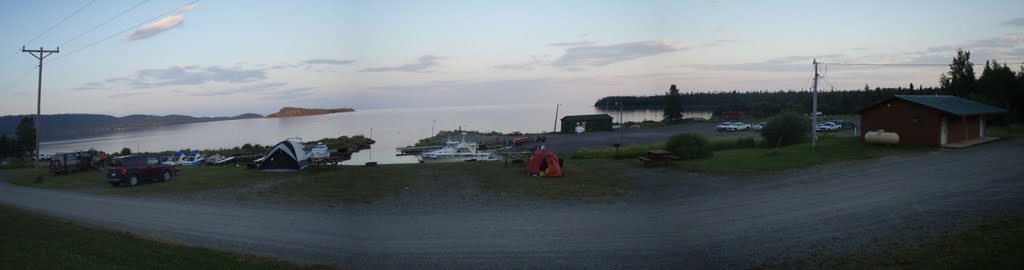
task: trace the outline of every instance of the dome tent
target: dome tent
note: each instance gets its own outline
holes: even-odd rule
[[[277,144],[272,148],[258,165],[259,171],[272,172],[285,172],[298,171],[303,169],[309,165],[309,160],[300,143],[289,140],[285,140]]]
[[[531,175],[541,175],[543,172],[543,176],[547,178],[562,177],[562,171],[558,156],[549,150],[547,149],[538,149],[531,156],[528,163],[526,172]]]

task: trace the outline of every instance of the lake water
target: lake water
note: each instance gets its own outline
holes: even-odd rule
[[[41,152],[45,154],[68,151],[92,149],[109,152],[114,152],[126,147],[136,151],[145,151],[149,152],[186,149],[206,149],[229,148],[249,143],[271,145],[288,138],[298,137],[308,141],[331,137],[362,135],[370,137],[376,141],[372,148],[358,152],[345,164],[362,164],[368,161],[375,161],[383,164],[396,163],[416,163],[415,156],[396,156],[395,148],[414,144],[417,140],[432,136],[432,131],[463,129],[467,130],[509,132],[541,132],[553,130],[555,122],[555,105],[503,105],[499,106],[479,106],[358,110],[354,112],[300,117],[248,119],[177,125],[165,126],[148,130],[113,134],[107,136],[41,143]],[[607,113],[618,120],[620,111],[614,110],[607,111],[590,106],[561,106],[558,118],[568,115]],[[622,111],[622,118],[627,121],[661,120],[661,111],[654,110]],[[711,112],[687,112],[684,117],[711,117]]]

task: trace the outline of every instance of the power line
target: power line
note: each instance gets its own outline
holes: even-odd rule
[[[0,94],[2,94],[7,90],[9,90],[22,80],[29,74],[37,68],[39,67],[37,66],[36,66],[31,69],[26,70],[26,71],[17,77],[17,78],[7,85],[7,87],[1,90],[0,89]]]
[[[96,1],[97,0],[92,0],[77,10],[73,13],[69,15],[37,36],[24,44],[25,45],[26,45],[32,42],[46,34],[64,22],[70,18],[74,16]]]
[[[128,9],[123,11],[115,16],[101,23],[82,33],[58,45],[58,47],[63,46],[79,38],[80,37],[89,33],[119,17],[129,12],[150,1],[151,0],[144,0]]]
[[[13,59],[20,51],[16,51],[12,56],[8,58],[2,66],[0,66],[0,74],[4,73],[3,72]]]
[[[165,16],[200,1],[201,0],[194,0],[186,4],[171,10],[158,16],[157,16],[133,26],[120,31],[100,40],[70,52],[70,53],[63,55],[57,57],[52,60],[45,62],[50,63],[59,60],[83,50],[91,47],[97,44],[119,35],[130,30],[134,29],[147,23]]]

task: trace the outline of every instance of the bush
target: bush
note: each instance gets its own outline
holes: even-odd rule
[[[770,119],[760,133],[765,140],[765,144],[771,146],[783,146],[802,143],[808,141],[810,129],[810,120],[800,114],[793,112],[784,112]]]
[[[675,155],[683,159],[698,159],[711,157],[713,154],[711,147],[706,139],[701,134],[687,133],[673,135],[665,145],[666,150],[670,151]]]
[[[741,138],[734,140],[720,140],[711,142],[711,149],[714,151],[729,150],[736,149],[753,148],[757,146],[757,145],[753,137],[747,137],[745,138]]]

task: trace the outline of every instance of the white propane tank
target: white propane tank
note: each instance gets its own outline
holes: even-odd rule
[[[877,131],[872,131],[868,132],[864,135],[864,139],[866,143],[877,144],[899,144],[899,134],[892,132],[886,132],[883,130],[879,130]]]

